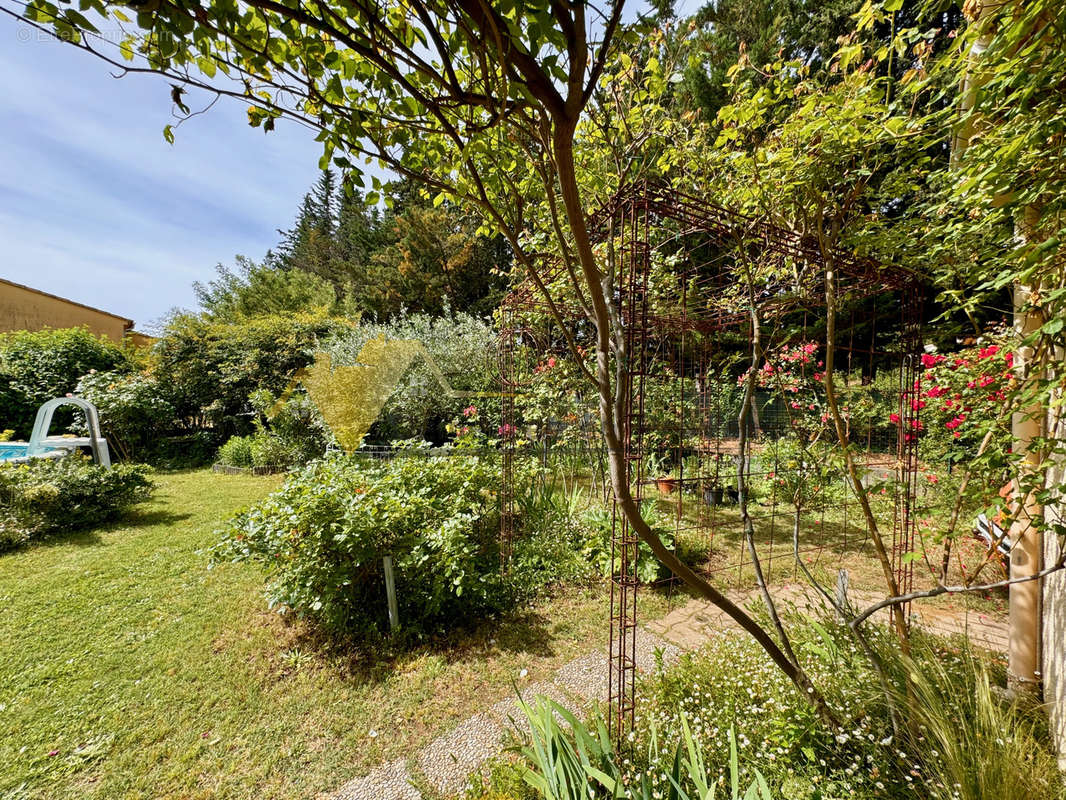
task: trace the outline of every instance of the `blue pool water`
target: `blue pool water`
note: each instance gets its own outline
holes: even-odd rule
[[[28,455],[29,442],[0,442],[0,462],[23,458]],[[53,448],[49,448],[44,452],[48,452]]]
[[[0,442],[0,461],[5,461],[25,457],[28,451],[29,444],[25,442]]]

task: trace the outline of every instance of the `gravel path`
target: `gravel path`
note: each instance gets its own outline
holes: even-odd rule
[[[335,793],[334,800],[422,800],[423,796],[411,781],[416,780],[441,797],[451,797],[462,793],[468,785],[468,777],[490,758],[502,752],[507,730],[524,727],[524,715],[518,705],[519,695],[511,695],[502,699],[434,741],[410,759],[399,759],[380,766],[367,775],[348,782]],[[551,681],[533,683],[521,690],[520,698],[530,704],[538,696],[546,697],[581,717],[590,701],[602,699],[606,695],[607,653],[593,651],[568,663],[556,671]],[[681,649],[642,627],[637,635],[636,660],[638,670],[647,671],[654,669],[658,653],[667,665],[680,657]]]

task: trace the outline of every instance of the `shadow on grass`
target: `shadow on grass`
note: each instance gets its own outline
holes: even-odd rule
[[[270,649],[257,654],[268,671],[281,678],[293,672],[287,667],[292,653],[299,652],[312,659],[318,668],[327,670],[345,681],[360,684],[378,684],[387,681],[402,667],[423,658],[434,658],[447,665],[474,664],[491,658],[494,653],[525,654],[540,658],[549,658],[557,654],[552,645],[554,623],[543,614],[527,609],[518,609],[487,617],[475,624],[446,628],[430,633],[402,629],[393,635],[375,632],[342,636],[332,635],[308,621],[264,610],[258,621],[272,630]]]
[[[168,508],[143,508],[137,507],[128,510],[116,519],[104,525],[101,529],[106,530],[128,527],[148,527],[172,524],[192,518],[193,514],[182,512],[176,512]]]
[[[63,530],[55,530],[26,542],[0,550],[0,559],[7,555],[39,549],[52,549],[60,547],[93,547],[105,544],[100,534],[122,528],[164,526],[188,519],[193,515],[186,513],[179,513],[163,508],[132,508],[112,520],[95,525]]]
[[[67,546],[82,547],[98,546],[103,543],[99,536],[100,528],[84,528],[75,530],[51,532],[41,537],[0,549],[0,559],[9,556],[34,550],[41,550]]]

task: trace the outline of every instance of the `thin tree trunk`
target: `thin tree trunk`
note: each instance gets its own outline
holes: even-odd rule
[[[576,178],[572,146],[573,122],[556,120],[552,141],[552,150],[560,186],[560,192],[584,278],[589,288],[596,331],[596,354],[595,381],[599,396],[599,411],[608,457],[608,468],[615,499],[631,527],[659,560],[698,595],[723,611],[756,640],[767,654],[812,705],[827,724],[838,727],[838,721],[805,672],[789,659],[770,634],[743,610],[677,558],[651,529],[642,516],[630,490],[628,473],[621,433],[624,419],[623,401],[626,384],[623,374],[625,351],[620,329],[614,331],[616,338],[612,341],[611,299],[595,261]],[[616,359],[618,372],[613,391],[609,367],[612,353]]]

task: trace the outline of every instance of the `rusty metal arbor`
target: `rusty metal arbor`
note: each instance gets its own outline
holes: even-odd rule
[[[666,510],[668,540],[689,565],[731,587],[750,585],[757,571],[766,583],[828,574],[852,557],[870,558],[870,526],[846,477],[827,455],[833,422],[815,387],[829,359],[843,399],[842,421],[862,483],[882,511],[876,523],[891,544],[891,561],[900,590],[909,591],[913,575],[905,554],[914,550],[920,413],[916,387],[921,341],[922,286],[915,276],[834,250],[827,260],[816,240],[660,186],[634,183],[618,193],[588,221],[612,285],[610,291],[620,335],[622,437],[631,493],[638,502]],[[617,736],[634,723],[639,541],[618,508],[613,509],[608,695],[611,727]],[[521,320],[548,307],[543,292],[526,283],[510,295],[504,303],[501,360],[505,394],[519,395],[526,380],[514,357],[531,335]],[[513,401],[504,401],[502,551],[507,552],[517,531],[512,493],[515,433],[522,423]],[[586,323],[579,304],[569,298],[561,265],[541,276],[556,309],[579,330]],[[835,332],[827,336],[827,296],[833,297]],[[534,349],[543,354],[551,347],[542,341]]]

